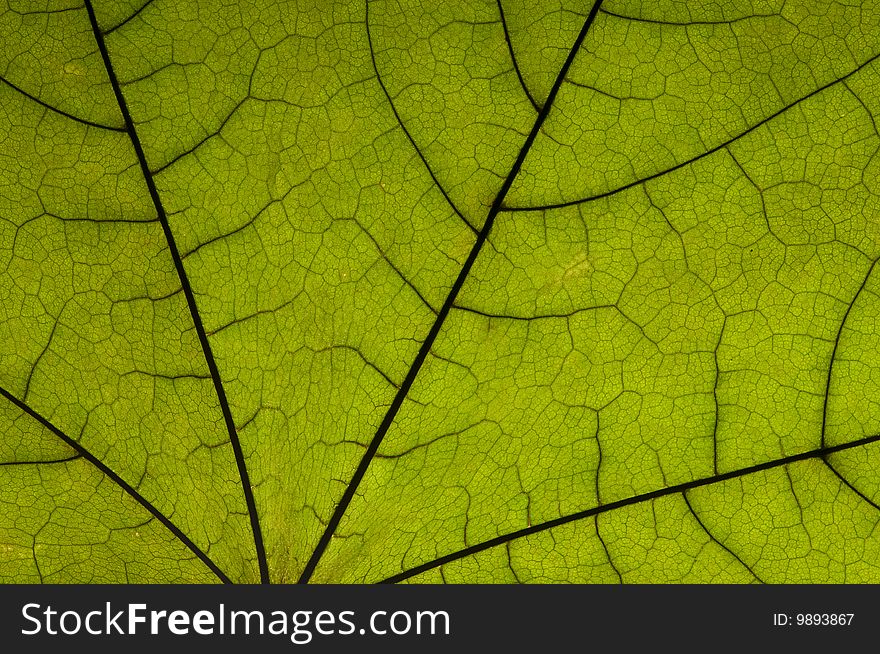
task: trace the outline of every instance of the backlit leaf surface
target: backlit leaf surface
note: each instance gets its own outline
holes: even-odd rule
[[[880,267],[880,3],[813,0],[703,2],[530,0],[202,1],[9,0],[0,10],[0,576],[6,582],[845,582],[880,582]]]

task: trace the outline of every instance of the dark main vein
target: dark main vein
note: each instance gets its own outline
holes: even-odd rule
[[[261,583],[269,583],[268,566],[252,488],[238,435],[216,362],[197,307],[196,301],[154,180],[147,163],[144,152],[108,53],[102,32],[98,24],[91,0],[84,0],[93,32],[118,104],[125,123],[125,129],[131,141],[166,239],[206,361],[220,405],[236,461],[250,520],[259,567]]]
[[[687,491],[693,489],[725,481],[811,459],[821,459],[840,478],[842,482],[867,502],[876,508],[877,506],[841,476],[825,459],[832,454],[880,441],[880,433],[871,436],[833,446],[827,446],[740,469],[718,474],[645,493],[594,507],[499,536],[427,562],[387,578],[379,583],[396,583],[451,562],[503,544],[566,524],[628,506]]]
[[[232,583],[228,576],[219,568],[209,556],[190,539],[166,516],[148,500],[97,457],[76,440],[70,437],[45,417],[0,386],[0,395],[49,430],[77,452],[78,456],[56,461],[34,462],[35,464],[54,463],[74,460],[81,457],[87,460],[120,487],[158,520],[220,579],[224,583],[228,584]]]
[[[505,179],[489,210],[488,215],[460,272],[449,292],[427,336],[423,342],[405,378],[357,467],[300,578],[299,583],[308,583],[331,540],[355,493],[387,432],[394,421],[399,410],[435,341],[456,298],[487,239],[496,218],[502,207],[503,202],[553,105],[564,80],[599,10],[602,0],[596,0],[562,67],[546,100],[509,173]],[[366,20],[369,25],[369,0],[367,0]]]

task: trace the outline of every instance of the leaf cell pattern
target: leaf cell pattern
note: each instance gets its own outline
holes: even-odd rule
[[[0,9],[0,565],[3,582],[812,583],[880,580],[880,403],[880,3],[807,0],[700,2],[465,0],[255,0],[173,3],[166,0],[7,0]]]

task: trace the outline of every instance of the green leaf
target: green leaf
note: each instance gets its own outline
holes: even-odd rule
[[[727,2],[519,0],[199,1],[10,0],[0,10],[0,580],[7,582],[880,582],[880,267],[880,3],[815,0]]]

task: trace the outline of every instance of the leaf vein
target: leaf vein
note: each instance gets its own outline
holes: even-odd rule
[[[91,0],[85,1],[93,33],[99,49],[118,104],[126,124],[126,128],[164,233],[177,273],[182,285],[188,308],[198,336],[220,406],[233,450],[249,516],[262,583],[269,583],[268,566],[254,497],[241,445],[220,375],[196,302],[194,294],[187,275],[163,205],[152,174],[149,169],[143,149],[111,62],[108,51],[93,8]]]
[[[880,441],[880,433],[834,446],[819,448],[735,470],[659,489],[594,507],[575,513],[563,516],[502,535],[424,563],[389,577],[378,583],[396,583],[456,560],[470,556],[499,545],[559,526],[628,506],[701,487],[815,458],[822,458],[831,454]]]

